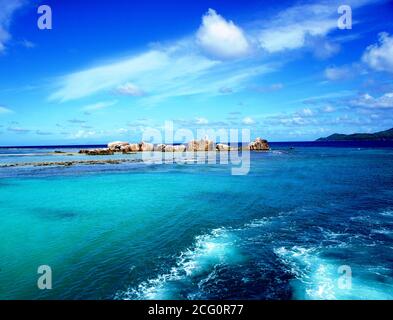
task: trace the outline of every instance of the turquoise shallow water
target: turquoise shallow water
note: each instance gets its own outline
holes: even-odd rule
[[[133,164],[64,167],[24,168],[0,168],[0,299],[295,299],[393,299],[393,148],[344,148],[298,147],[293,150],[277,146],[272,153],[252,153],[251,172],[245,176],[231,176],[229,166],[213,165],[175,164],[155,165]],[[53,289],[44,291],[37,289],[38,265],[50,265],[53,272]],[[343,264],[352,268],[352,289],[342,289],[337,285],[340,274],[336,270]],[[48,156],[40,155],[37,159],[41,160]]]

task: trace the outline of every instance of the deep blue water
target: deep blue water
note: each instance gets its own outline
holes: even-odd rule
[[[300,299],[393,299],[393,146],[388,144],[337,145],[292,143],[272,143],[272,152],[251,154],[251,171],[246,176],[233,176],[228,165],[206,164],[134,164],[58,167],[28,167],[0,168],[0,299]],[[63,159],[65,155],[50,155],[34,148],[15,155],[8,149],[1,149],[0,162]],[[51,266],[53,273],[53,290],[43,291],[37,289],[37,267],[44,264]],[[352,273],[351,288],[340,286],[339,266],[350,266]]]

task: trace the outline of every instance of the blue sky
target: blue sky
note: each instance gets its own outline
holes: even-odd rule
[[[176,128],[250,128],[252,137],[261,136],[271,141],[311,140],[334,133],[371,132],[393,127],[393,6],[392,1],[362,0],[344,2],[352,7],[353,29],[339,29],[336,22],[340,16],[337,11],[342,1],[190,1],[90,1],[60,0],[54,1],[0,0],[0,145],[26,145],[104,143],[113,140],[139,141],[146,127],[162,128],[166,120],[173,120]],[[53,30],[40,30],[37,26],[37,9],[43,3],[52,8]]]

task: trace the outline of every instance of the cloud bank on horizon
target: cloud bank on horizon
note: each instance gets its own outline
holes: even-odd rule
[[[53,30],[41,31],[35,25],[25,26],[37,17],[36,8],[26,0],[0,1],[0,71],[0,144],[57,143],[98,143],[113,139],[138,139],[145,127],[162,127],[165,120],[173,120],[177,126],[196,128],[202,126],[236,128],[249,127],[254,136],[261,135],[271,140],[310,140],[339,131],[346,133],[357,131],[369,132],[393,127],[393,49],[392,6],[388,1],[364,0],[348,1],[352,10],[353,24],[351,29],[343,30],[337,27],[339,1],[289,2],[281,5],[251,1],[249,5],[235,4],[220,4],[214,8],[203,2],[179,10],[174,13],[170,1],[155,20],[148,15],[157,3],[147,1],[146,7],[133,8],[140,19],[130,19],[131,4],[120,3],[107,18],[107,23],[102,23],[100,18],[105,12],[105,1],[97,2],[94,12],[86,5],[77,5],[73,2],[51,5],[55,16]],[[78,9],[82,25],[68,19],[69,11]],[[88,11],[90,19],[83,26],[83,17]],[[173,26],[156,20],[171,19]],[[179,17],[186,14],[188,19],[173,19],[173,15]]]

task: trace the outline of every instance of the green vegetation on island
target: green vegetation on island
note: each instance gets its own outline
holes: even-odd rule
[[[320,138],[316,140],[319,141],[393,141],[393,128],[391,128],[391,129],[374,133],[366,133],[344,134],[340,134],[336,133],[324,138]]]

